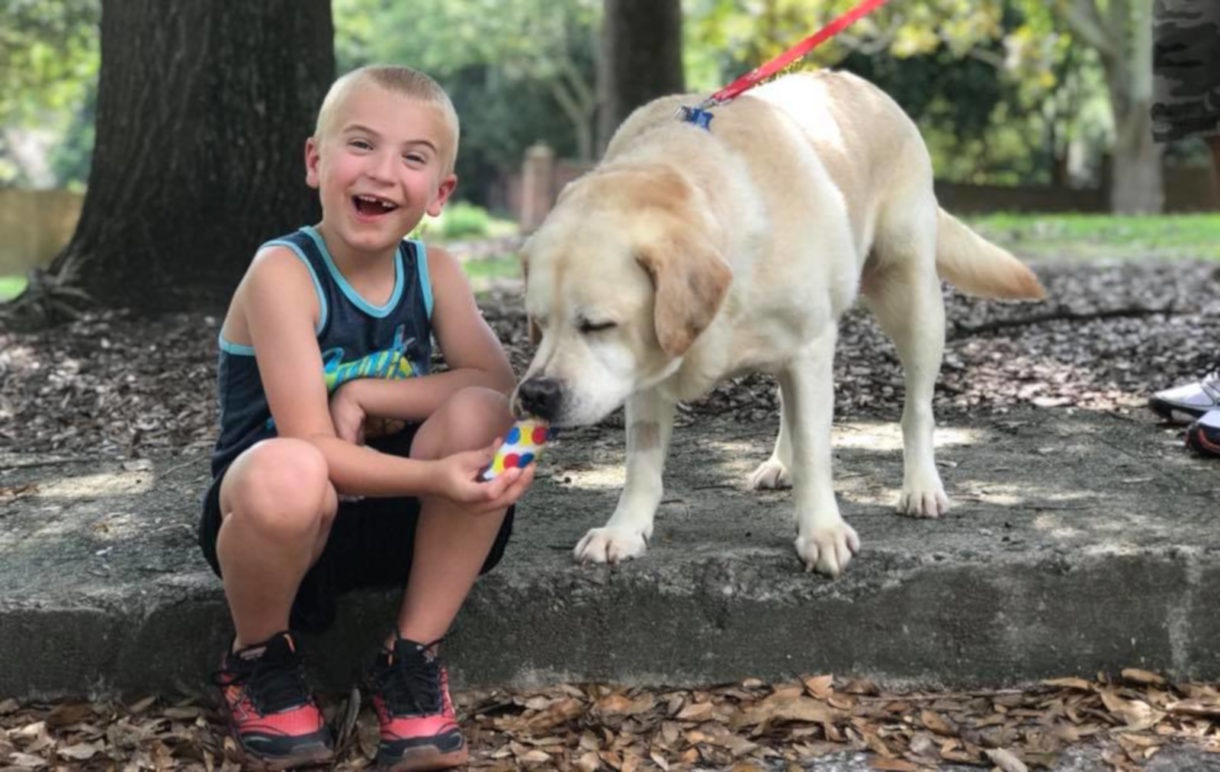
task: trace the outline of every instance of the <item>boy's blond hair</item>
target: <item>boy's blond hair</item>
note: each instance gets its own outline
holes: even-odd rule
[[[460,125],[456,111],[448,95],[438,83],[426,74],[406,66],[388,65],[367,65],[344,74],[334,82],[325,96],[317,117],[314,134],[315,140],[319,140],[334,128],[335,114],[345,97],[358,87],[371,84],[393,93],[408,97],[439,108],[450,130],[449,147],[445,149],[445,174],[452,173],[455,161],[460,133]]]

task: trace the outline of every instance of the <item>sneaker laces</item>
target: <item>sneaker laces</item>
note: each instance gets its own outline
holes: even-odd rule
[[[438,713],[443,710],[440,684],[441,675],[439,658],[432,652],[442,638],[423,645],[397,636],[393,650],[383,650],[386,660],[386,666],[382,674],[380,686],[382,694],[391,713],[398,715],[414,714],[423,715]]]
[[[257,710],[263,714],[278,712],[309,703],[310,697],[302,659],[296,653],[290,640],[285,633],[264,642],[229,654],[222,669],[213,675],[213,680],[220,686],[236,684],[246,686],[246,694]],[[263,647],[263,652],[256,657],[243,657],[241,653]]]

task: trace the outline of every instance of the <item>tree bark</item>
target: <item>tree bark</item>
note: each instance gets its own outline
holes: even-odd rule
[[[598,70],[600,112],[598,144],[599,152],[604,149],[614,131],[633,110],[659,96],[682,92],[684,88],[680,0],[604,0],[603,22]]]
[[[225,302],[260,242],[318,218],[316,198],[304,183],[303,147],[323,95],[334,75],[333,36],[330,0],[268,0],[222,3],[195,0],[102,0],[101,59],[95,143],[89,185],[76,232],[48,271],[54,284],[84,291],[102,306],[152,311],[217,307]]]
[[[1111,210],[1118,213],[1152,213],[1161,211],[1163,203],[1163,184],[1161,166],[1161,149],[1152,139],[1150,111],[1152,104],[1152,9],[1150,0],[1111,0],[1104,18],[1094,0],[1073,0],[1068,7],[1067,18],[1072,30],[1097,51],[1104,68],[1115,131],[1110,193]]]

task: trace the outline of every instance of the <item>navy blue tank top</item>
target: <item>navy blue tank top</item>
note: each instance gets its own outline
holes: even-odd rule
[[[323,366],[319,376],[325,380],[328,395],[345,382],[356,378],[373,377],[395,380],[426,374],[430,368],[432,297],[424,245],[417,241],[403,241],[396,254],[394,291],[384,305],[374,307],[357,294],[336,267],[316,229],[307,226],[287,236],[267,242],[263,247],[278,245],[292,250],[310,271],[321,309],[315,332]],[[240,453],[262,439],[277,435],[251,346],[232,343],[221,335],[219,340],[218,385],[220,432],[211,460],[213,477],[227,467]]]

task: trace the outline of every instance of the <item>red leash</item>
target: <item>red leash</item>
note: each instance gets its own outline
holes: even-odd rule
[[[695,108],[682,108],[684,119],[706,128],[711,115],[706,112],[707,108],[722,104],[734,98],[763,80],[778,72],[860,18],[889,0],[863,0],[858,4],[834,19],[811,35],[767,62],[740,76],[726,86],[717,91]]]

